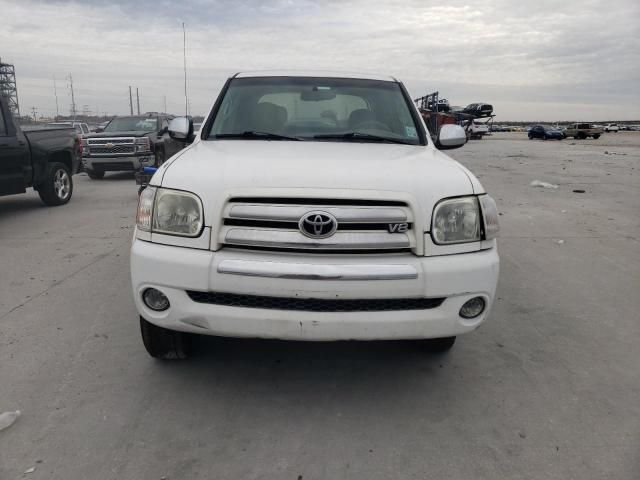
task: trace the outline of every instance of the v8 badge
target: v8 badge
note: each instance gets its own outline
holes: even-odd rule
[[[389,233],[405,233],[408,231],[409,227],[408,223],[389,223],[387,227]]]

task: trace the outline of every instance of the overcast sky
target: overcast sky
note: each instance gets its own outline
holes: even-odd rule
[[[591,1],[503,0],[464,1],[286,0],[251,1],[87,0],[78,3],[65,1],[0,0],[0,58],[16,66],[21,113],[30,113],[32,107],[45,114],[55,114],[53,79],[55,75],[61,113],[69,113],[70,99],[67,76],[72,73],[78,110],[86,104],[93,113],[126,114],[129,109],[128,85],[139,88],[142,111],[163,111],[165,95],[169,112],[184,113],[181,22],[187,25],[188,90],[192,114],[206,114],[227,77],[240,70],[303,69],[372,72],[394,75],[403,81],[414,98],[437,90],[455,106],[480,101],[492,103],[498,120],[574,120],[640,119],[640,0]]]

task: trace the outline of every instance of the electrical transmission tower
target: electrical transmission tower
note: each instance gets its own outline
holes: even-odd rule
[[[6,97],[8,102],[9,107],[14,114],[18,117],[20,116],[18,97],[15,75],[14,65],[3,63],[0,58],[0,96]]]
[[[69,85],[71,97],[71,112],[74,122],[76,119],[77,110],[76,108],[75,97],[74,92],[73,81],[71,72],[67,78],[69,82]]]

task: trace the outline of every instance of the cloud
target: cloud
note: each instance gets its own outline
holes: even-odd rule
[[[142,110],[162,110],[165,96],[168,110],[178,113],[184,111],[181,21],[187,24],[188,85],[192,113],[206,113],[227,76],[241,70],[280,69],[321,69],[389,73],[403,80],[414,97],[436,90],[458,106],[479,100],[493,103],[500,119],[517,119],[640,118],[640,95],[637,89],[640,78],[640,7],[635,0],[620,1],[605,9],[596,1],[539,1],[534,4],[504,0],[475,3],[451,0],[446,3],[418,0],[376,2],[371,0],[321,1],[196,1],[181,5],[177,14],[175,2],[146,0],[134,2],[121,1],[45,2],[0,0],[4,23],[0,35],[0,56],[16,65],[22,110],[36,106],[40,112],[55,113],[52,76],[58,78],[58,94],[66,112],[70,103],[64,78],[72,72],[78,105],[111,113],[126,113],[129,108],[128,85],[140,87]]]

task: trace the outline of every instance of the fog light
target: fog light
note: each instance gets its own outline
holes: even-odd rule
[[[463,304],[460,310],[459,315],[466,319],[471,319],[476,317],[480,315],[484,310],[486,305],[485,300],[481,297],[474,297]]]
[[[154,288],[148,288],[143,291],[142,298],[147,307],[155,311],[163,311],[169,308],[170,304],[169,300],[165,294],[158,290]]]

